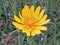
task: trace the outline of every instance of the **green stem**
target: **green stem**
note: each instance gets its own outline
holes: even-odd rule
[[[27,35],[27,41],[28,45],[30,44],[29,37]]]
[[[32,37],[28,37],[27,35],[27,41],[28,45],[32,45],[33,40],[32,39],[31,41]]]

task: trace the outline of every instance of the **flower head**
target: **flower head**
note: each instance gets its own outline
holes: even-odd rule
[[[45,10],[43,9],[41,10],[41,7],[39,6],[36,8],[36,10],[35,10],[35,7],[33,5],[29,8],[29,6],[25,5],[24,8],[22,10],[20,15],[20,12],[19,12],[19,17],[17,17],[16,15],[14,15],[14,19],[16,20],[11,23],[15,26],[17,29],[22,30],[23,33],[26,33],[28,36],[35,36],[36,34],[41,34],[41,29],[42,31],[46,31],[47,30],[47,27],[46,26],[44,26],[46,24],[50,22],[50,19],[47,19],[48,15],[47,14],[44,14]],[[15,22],[16,21],[16,22]]]

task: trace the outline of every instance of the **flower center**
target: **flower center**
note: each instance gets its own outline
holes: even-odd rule
[[[31,18],[27,20],[25,24],[28,28],[34,28],[35,26],[35,19],[33,18]]]

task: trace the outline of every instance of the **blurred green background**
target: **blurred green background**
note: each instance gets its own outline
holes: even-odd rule
[[[7,34],[17,29],[15,29],[15,28],[11,23],[13,19],[14,14],[18,15],[18,11],[21,11],[24,6],[24,5],[28,5],[29,6],[34,5],[35,7],[40,6],[45,9],[46,9],[46,10],[45,14],[46,12],[51,20],[51,22],[45,26],[49,27],[48,28],[48,30],[44,32],[42,33],[44,34],[39,35],[35,35],[37,36],[33,37],[29,40],[32,41],[32,38],[34,38],[33,43],[35,43],[31,45],[60,45],[60,0],[0,0],[0,45],[3,45],[1,41],[3,38],[3,34]],[[18,40],[13,41],[16,43],[12,44],[7,44],[9,45],[27,45],[27,43],[29,43],[24,41],[23,43],[23,40],[24,40],[26,36],[24,34],[20,33],[19,33],[18,37],[19,36]],[[24,43],[25,43],[26,44],[24,44]],[[5,44],[4,43],[4,45],[5,45]],[[22,40],[22,41],[21,41],[21,40]]]

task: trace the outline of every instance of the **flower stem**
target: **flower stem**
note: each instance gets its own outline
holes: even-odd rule
[[[28,45],[32,45],[32,41],[30,36],[29,38],[27,35],[27,41]]]

